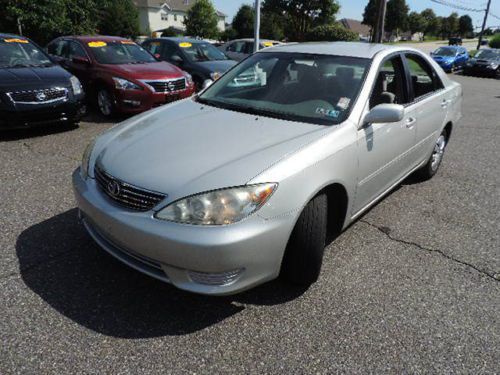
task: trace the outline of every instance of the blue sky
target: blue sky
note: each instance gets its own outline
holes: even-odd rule
[[[339,18],[351,18],[361,20],[363,11],[368,1],[369,0],[339,0],[341,7]],[[438,15],[445,16],[449,15],[453,10],[448,7],[434,3],[429,0],[406,0],[411,10],[420,11],[426,8],[432,8]],[[212,0],[217,8],[228,15],[228,23],[232,18],[241,4],[253,4],[254,0]],[[486,0],[450,0],[450,3],[454,3],[462,5],[466,5],[472,8],[485,8]],[[481,26],[484,15],[484,13],[478,13],[462,11],[457,11],[460,15],[464,14],[468,14],[473,18],[474,26]],[[500,0],[492,0],[491,9],[492,13],[500,17]],[[500,20],[490,17],[488,21],[488,26],[500,26]]]

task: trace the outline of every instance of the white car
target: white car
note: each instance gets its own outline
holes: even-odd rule
[[[294,283],[309,284],[316,280],[320,272],[326,238],[334,237],[414,171],[423,179],[431,178],[438,170],[453,129],[461,117],[462,87],[450,79],[431,58],[414,49],[361,43],[339,43],[291,44],[264,49],[233,68],[197,96],[167,105],[130,119],[106,132],[88,147],[81,167],[72,176],[81,218],[90,235],[108,252],[131,267],[187,291],[217,295],[236,293],[281,276]]]
[[[246,38],[248,39],[243,39],[233,40],[226,43],[218,47],[222,51],[229,57],[234,60],[240,61],[254,53],[254,39]],[[260,40],[260,46],[259,50],[262,49],[279,45],[284,44],[278,41],[270,40],[263,39],[265,40]]]

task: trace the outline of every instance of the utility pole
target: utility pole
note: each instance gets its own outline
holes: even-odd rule
[[[259,50],[260,40],[260,0],[255,0],[255,14],[254,35],[254,52],[256,52]]]
[[[385,30],[384,32],[385,25],[385,21],[387,1],[385,0],[379,0],[376,20],[376,24],[374,28],[374,32],[372,41],[375,43],[382,43],[384,39]]]
[[[17,17],[17,23],[19,35],[23,36],[22,35],[22,30],[21,17]]]
[[[479,38],[477,49],[478,50],[480,49],[483,37],[484,32],[486,27],[487,20],[490,8],[491,2],[491,0],[488,0],[487,6],[483,23],[482,28],[480,33]]]

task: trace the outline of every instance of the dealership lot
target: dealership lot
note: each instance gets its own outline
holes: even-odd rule
[[[112,259],[96,246],[78,222],[71,187],[71,173],[78,165],[84,148],[91,138],[112,125],[91,114],[77,130],[44,129],[0,134],[0,160],[1,266],[0,270],[1,318],[0,373],[30,372],[117,372],[211,373],[260,372],[322,373],[333,372],[441,372],[492,373],[498,370],[500,351],[500,234],[498,230],[500,206],[499,162],[500,121],[497,114],[500,103],[499,80],[454,76],[464,87],[464,117],[454,130],[442,168],[434,179],[423,184],[408,180],[365,215],[328,247],[320,280],[307,290],[295,289],[276,281],[234,297],[212,298],[188,294],[132,270]]]

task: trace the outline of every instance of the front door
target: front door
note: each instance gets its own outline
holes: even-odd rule
[[[357,213],[386,191],[411,170],[415,161],[415,156],[411,151],[415,143],[417,122],[414,112],[407,109],[401,122],[393,123],[369,124],[358,130],[358,152],[359,158],[358,181],[353,214]],[[381,65],[370,99],[369,105],[370,110],[380,104],[396,104],[407,105],[409,96],[408,87],[402,57],[398,54],[386,59]]]

